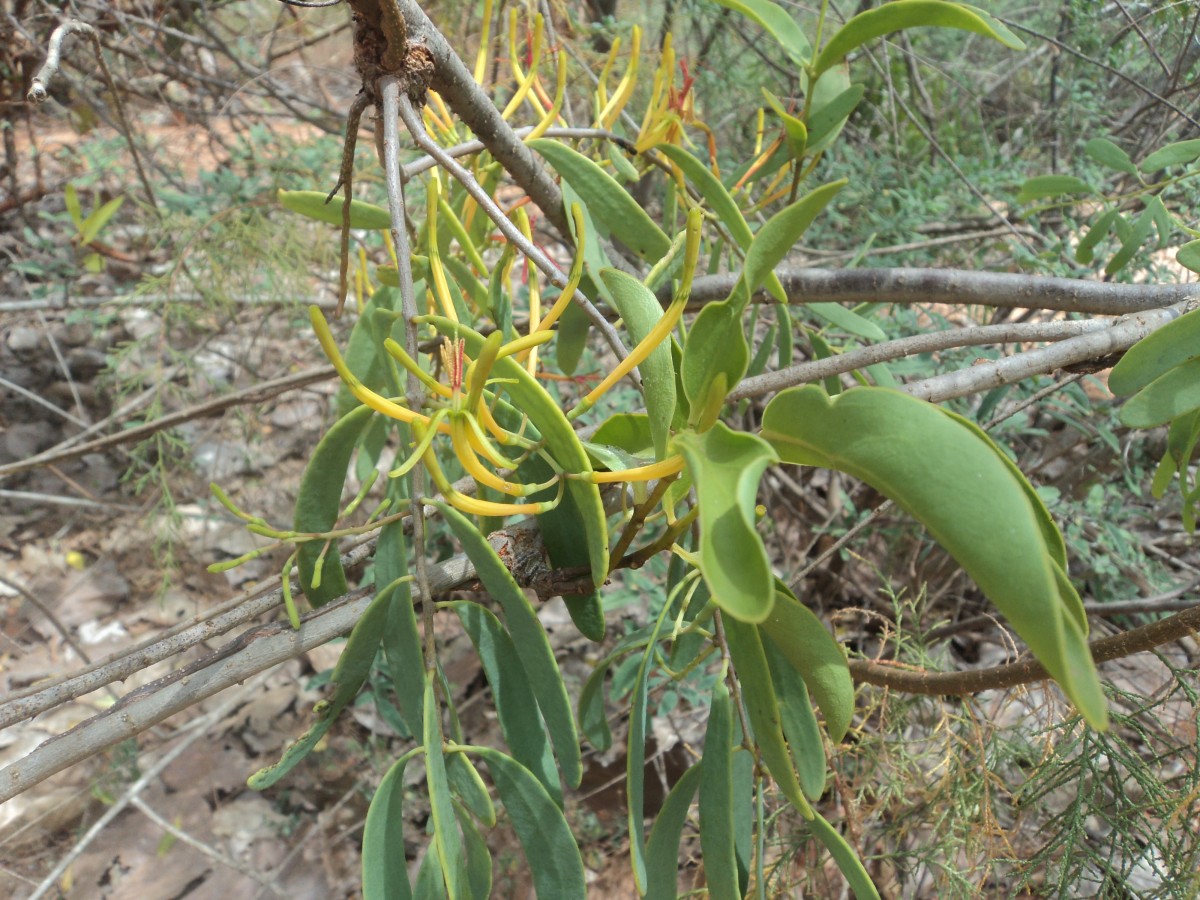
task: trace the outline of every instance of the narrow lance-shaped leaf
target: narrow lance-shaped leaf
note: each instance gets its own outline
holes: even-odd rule
[[[813,832],[822,842],[830,852],[838,867],[849,883],[857,900],[881,900],[877,890],[856,853],[836,829],[817,812],[812,820],[808,823]]]
[[[763,434],[775,447],[784,461],[839,469],[868,482],[919,519],[1005,615],[1092,726],[1103,729],[1108,722],[1105,699],[1086,641],[1060,580],[1065,580],[1042,531],[1043,525],[1022,484],[988,444],[936,407],[897,391],[881,388],[857,388],[831,400],[819,387],[811,386],[785,391],[772,400],[763,416]]]
[[[917,27],[940,27],[960,29],[990,37],[1013,49],[1024,49],[1024,43],[1002,24],[980,9],[940,0],[895,0],[856,15],[834,34],[816,58],[813,66],[814,78],[841,61],[863,44],[892,32]]]
[[[327,194],[315,191],[291,191],[279,190],[278,195],[279,202],[287,209],[313,219],[330,224],[341,225],[344,199],[338,196],[326,203]],[[390,226],[390,215],[387,209],[358,200],[352,200],[350,206],[350,228],[374,230],[387,230]]]
[[[463,856],[462,840],[459,832],[445,767],[440,711],[434,689],[434,672],[427,675],[424,699],[424,744],[427,786],[429,790],[431,815],[435,842],[441,864],[443,878],[449,900],[467,896],[465,878],[459,863]]]
[[[459,540],[485,588],[504,611],[505,621],[514,641],[521,649],[519,658],[536,696],[564,776],[570,787],[578,787],[582,777],[581,754],[574,718],[562,676],[546,634],[528,600],[492,547],[468,519],[447,504],[438,502],[446,521]]]
[[[672,787],[658,814],[646,843],[647,886],[644,895],[645,900],[677,900],[679,852],[683,826],[703,774],[703,763],[697,763],[687,770]]]
[[[412,895],[408,877],[403,838],[404,820],[403,812],[404,776],[406,765],[412,754],[404,755],[392,765],[376,790],[368,810],[363,836],[361,859],[362,865],[362,887],[364,900],[409,900]]]
[[[700,524],[699,556],[702,573],[716,604],[742,621],[761,622],[769,615],[774,601],[774,579],[763,543],[755,528],[755,510],[757,489],[763,470],[778,458],[770,445],[753,435],[734,431],[718,422],[711,430],[702,434],[686,432],[676,437],[673,446],[683,454],[697,492]]]
[[[1190,413],[1200,407],[1200,359],[1193,359],[1162,375],[1127,401],[1121,408],[1119,416],[1122,423],[1132,428],[1150,428],[1165,424],[1176,418]]]
[[[739,13],[760,25],[781,45],[795,65],[804,67],[809,61],[812,54],[811,46],[791,11],[769,0],[714,0],[720,5]]]
[[[709,894],[715,900],[741,900],[735,854],[733,798],[733,723],[732,704],[728,689],[722,680],[715,685],[711,703],[701,764],[702,776],[699,788],[700,837]]]
[[[805,681],[769,638],[763,635],[762,645],[767,658],[778,703],[782,727],[804,795],[811,802],[816,803],[824,791],[827,772],[827,763],[820,729]]]
[[[1108,375],[1109,389],[1118,396],[1127,396],[1136,392],[1176,367],[1200,356],[1200,309],[1195,309],[1151,333],[1129,349]]]

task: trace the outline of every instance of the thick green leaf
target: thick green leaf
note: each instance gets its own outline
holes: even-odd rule
[[[83,218],[81,205],[76,187],[71,183],[66,183],[64,190],[64,202],[72,222],[78,230],[82,230],[84,218]]]
[[[814,89],[813,102],[808,121],[808,155],[812,156],[824,150],[835,140],[865,94],[866,86],[862,84],[850,85],[848,67],[838,66],[825,72]],[[836,90],[827,100],[825,94]]]
[[[658,345],[639,365],[647,413],[657,460],[665,458],[675,406],[676,387],[669,340]],[[605,269],[600,274],[611,295],[634,345],[640,344],[663,316],[663,310],[656,297],[642,282],[616,269]]]
[[[731,698],[722,679],[714,687],[701,764],[702,776],[699,787],[700,836],[709,896],[715,900],[741,900],[735,851],[733,796],[733,715]]]
[[[456,803],[459,824],[463,834],[465,852],[464,867],[470,897],[474,900],[484,900],[491,896],[492,880],[492,859],[487,844],[464,807]],[[448,758],[448,763],[455,758],[465,758],[463,754],[454,754]]]
[[[410,573],[404,522],[394,521],[384,526],[379,533],[375,558],[375,579],[388,595],[386,616],[382,634],[382,645],[398,707],[411,736],[422,734],[424,679],[423,653],[409,583],[397,581]],[[387,496],[396,502],[404,496],[404,479],[390,479]]]
[[[556,402],[534,378],[511,356],[496,360],[492,370],[492,378],[505,380],[504,388],[544,439],[547,450],[564,472],[587,475],[592,471],[588,456],[573,428]],[[585,479],[573,478],[568,481],[566,490],[577,508],[576,514],[586,537],[586,546],[595,586],[600,587],[606,581],[609,551],[607,521],[597,485]],[[477,332],[445,318],[434,316],[422,317],[445,337],[463,339],[469,356],[477,358],[485,339]]]
[[[660,144],[655,149],[678,166],[685,176],[697,189],[742,250],[748,249],[753,240],[753,232],[728,190],[716,175],[698,159],[683,148],[668,144]],[[766,281],[766,290],[781,303],[787,303],[787,296],[773,271]]]
[[[849,182],[843,179],[817,188],[771,217],[756,234],[746,254],[742,278],[749,296],[753,294],[780,262],[784,260],[816,217],[832,199]]]
[[[774,601],[774,579],[763,543],[755,528],[755,507],[759,480],[766,467],[778,459],[770,445],[751,434],[733,431],[722,423],[718,423],[706,433],[684,432],[676,437],[673,446],[683,454],[697,492],[700,524],[699,556],[702,573],[716,603],[736,618],[750,622],[761,622],[769,615]]]
[[[1200,408],[1200,359],[1193,359],[1180,365],[1158,378],[1127,401],[1120,410],[1119,417],[1122,423],[1132,428],[1150,428],[1165,424],[1176,418]]]
[[[278,200],[287,209],[313,219],[341,226],[344,203],[344,197],[336,197],[326,203],[327,194],[315,191],[292,191],[278,190]],[[350,206],[350,226],[355,229],[386,230],[390,229],[390,216],[387,209],[358,200],[352,200]]]
[[[463,856],[462,838],[459,832],[444,759],[440,711],[434,688],[434,673],[427,676],[424,699],[424,729],[423,740],[425,755],[426,779],[429,793],[435,843],[449,900],[468,896],[464,875],[459,863]]]
[[[784,739],[779,705],[758,628],[754,625],[738,621],[731,617],[725,617],[723,621],[731,659],[734,665],[742,691],[742,700],[764,764],[784,795],[798,812],[807,819],[812,817],[813,812],[803,793]]]
[[[827,762],[819,725],[809,695],[805,681],[778,649],[770,638],[764,635],[762,641],[763,649],[766,654],[779,707],[781,723],[804,795],[811,802],[817,802],[824,791],[827,772]]]
[[[125,196],[118,196],[92,211],[79,227],[79,241],[81,245],[86,245],[95,240],[103,228],[123,204],[125,200]]]
[[[842,648],[814,613],[796,599],[781,583],[777,581],[775,603],[768,618],[761,626],[774,645],[802,678],[825,717],[827,730],[835,743],[841,741],[849,728],[854,708],[854,687],[845,653]]]
[[[830,852],[840,870],[849,883],[857,900],[880,900],[880,896],[858,856],[837,830],[817,812],[808,825]]]
[[[543,900],[584,900],[586,893],[585,873],[579,850],[563,813],[536,778],[515,760],[493,749],[480,748],[477,752],[485,760],[514,830],[525,852],[537,896]]]
[[[252,790],[263,790],[272,786],[304,759],[330,728],[340,713],[357,694],[370,671],[379,645],[390,602],[390,592],[384,591],[377,595],[354,627],[331,676],[335,685],[333,696],[314,705],[315,722],[288,746],[277,763],[259,770],[246,781]]]
[[[454,753],[446,756],[446,771],[456,802],[461,802],[463,808],[489,828],[494,827],[496,823],[496,813],[487,787],[477,770],[466,755],[461,753]]]
[[[403,828],[404,771],[411,754],[406,754],[393,764],[379,785],[369,807],[364,830],[361,855],[362,867],[362,887],[364,900],[407,900],[412,896],[404,851]]]
[[[653,264],[666,255],[671,245],[671,240],[619,183],[590,159],[558,141],[547,139],[528,140],[527,145],[542,155],[559,174],[578,194],[592,217],[606,227],[613,236],[644,260]]]
[[[1200,309],[1195,309],[1151,333],[1133,346],[1112,369],[1108,378],[1109,389],[1117,396],[1128,396],[1142,389],[1178,366],[1200,357]]]
[[[1023,184],[1016,198],[1017,204],[1026,204],[1034,201],[1064,194],[1093,193],[1093,189],[1088,183],[1077,177],[1060,175],[1046,175],[1029,178]]]
[[[1177,252],[1177,262],[1192,271],[1200,273],[1200,240],[1195,240],[1182,245]]]
[[[535,775],[558,805],[562,806],[562,790],[550,743],[538,712],[538,703],[521,661],[521,653],[499,621],[491,612],[472,602],[460,601],[452,605],[475,646],[493,695],[493,704],[502,732],[514,758]]]
[[[1119,209],[1112,209],[1102,215],[1093,223],[1088,232],[1080,241],[1077,247],[1075,255],[1077,261],[1086,265],[1091,263],[1094,258],[1094,250],[1099,241],[1106,236],[1120,215]]]
[[[447,504],[439,502],[445,520],[460,542],[486,590],[502,608],[508,630],[520,651],[518,657],[536,697],[564,777],[571,788],[578,787],[582,776],[580,746],[573,715],[562,676],[546,634],[528,600],[492,547],[469,519]]]
[[[363,406],[342,417],[326,433],[310,456],[301,481],[294,514],[294,527],[297,532],[320,533],[332,530],[339,516],[343,486],[351,457],[360,436],[370,419],[372,409]],[[300,587],[312,606],[318,607],[347,592],[348,586],[336,546],[331,546],[324,554],[318,586],[313,585],[317,564],[324,548],[321,541],[307,541],[298,546],[298,566]]]
[[[633,455],[642,455],[653,448],[653,439],[648,417],[640,413],[617,413],[605,420],[592,435],[592,442],[618,448],[626,453]]]
[[[1130,262],[1148,238],[1157,216],[1168,215],[1159,196],[1153,196],[1147,202],[1146,207],[1135,222],[1130,233],[1124,240],[1122,246],[1105,267],[1106,274],[1111,275],[1119,271]]]
[[[414,886],[414,900],[446,900],[447,893],[440,856],[436,843],[431,843],[426,847],[425,855],[420,864]]]
[[[1123,173],[1137,176],[1138,170],[1127,153],[1121,148],[1107,138],[1092,138],[1085,146],[1085,153],[1094,160],[1107,167]]]
[[[611,655],[597,665],[585,682],[578,701],[578,716],[581,730],[593,746],[603,753],[612,746],[612,736],[606,714],[604,685],[612,659]]]
[[[836,303],[828,302],[815,302],[807,304],[807,308],[817,315],[845,331],[851,334],[871,340],[881,341],[886,339],[886,334],[878,325],[855,312]]]
[[[897,391],[881,388],[856,388],[831,401],[822,389],[812,385],[785,391],[772,400],[763,416],[763,433],[786,462],[835,468],[868,482],[915,516],[960,564],[1004,614],[1092,726],[1103,729],[1108,721],[1105,699],[1081,629],[1069,610],[1069,601],[1062,596],[1053,554],[1042,531],[1043,523],[1022,482],[975,433],[934,406]]]
[[[703,431],[714,422],[729,391],[740,382],[749,365],[749,348],[742,328],[741,317],[744,304],[739,301],[728,300],[707,304],[693,322],[684,350],[681,368],[681,379],[690,410],[689,423]]]
[[[678,871],[681,836],[694,797],[703,775],[703,763],[697,763],[688,769],[679,779],[669,792],[658,814],[646,843],[647,888],[644,894],[645,900],[676,900],[678,893]]]
[[[814,63],[814,78],[840,62],[856,49],[871,40],[896,31],[917,27],[940,27],[960,29],[990,37],[1013,49],[1024,49],[1024,43],[1003,25],[981,10],[940,0],[895,0],[858,14],[849,20],[828,42],[818,55]]]
[[[1146,173],[1153,173],[1168,167],[1190,163],[1200,158],[1200,139],[1193,139],[1169,144],[1150,154],[1139,164],[1140,170]]]
[[[788,113],[780,100],[764,86],[761,90],[768,104],[781,120],[785,131],[788,149],[792,156],[798,159],[804,155],[808,142],[808,129],[804,122]]]
[[[807,65],[812,57],[812,47],[790,11],[769,0],[714,0],[720,5],[739,13],[763,27],[785,50],[793,63],[799,67]]]

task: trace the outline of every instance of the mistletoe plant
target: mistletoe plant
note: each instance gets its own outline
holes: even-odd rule
[[[685,68],[665,41],[640,124],[628,114],[643,64],[636,27],[623,75],[610,87],[623,53],[616,41],[594,92],[592,129],[573,129],[561,117],[569,65],[559,53],[552,85],[543,81],[546,42],[540,15],[523,31],[515,8],[508,19],[512,96],[503,110],[460,99],[480,95],[490,39],[485,33],[473,80],[415,4],[354,2],[365,91],[351,113],[348,149],[365,105],[379,106],[389,209],[350,200],[350,165],[343,166],[344,200],[309,192],[284,193],[284,206],[343,227],[388,231],[394,244],[393,266],[354,269],[359,316],[343,348],[315,307],[310,314],[317,339],[342,380],[338,419],[311,455],[291,531],[249,517],[253,529],[295,543],[300,587],[314,607],[348,592],[337,540],[377,528],[372,604],[354,629],[312,728],[249,783],[259,789],[274,783],[311,749],[361,687],[381,646],[403,723],[416,742],[386,773],[370,807],[363,843],[363,893],[368,897],[412,897],[400,835],[411,761],[421,760],[434,836],[415,881],[419,896],[482,897],[491,889],[491,860],[483,835],[498,820],[481,761],[524,849],[539,897],[583,897],[585,868],[563,809],[583,774],[579,731],[598,749],[611,745],[604,688],[609,671],[631,659],[626,778],[631,864],[644,896],[674,897],[681,831],[697,793],[707,889],[713,897],[763,896],[771,874],[762,839],[771,826],[760,798],[768,778],[827,849],[860,899],[878,894],[851,844],[816,809],[826,784],[827,758],[852,725],[854,689],[845,651],[774,570],[759,528],[757,493],[764,471],[779,464],[832,468],[867,482],[917,518],[976,581],[1093,728],[1106,727],[1106,703],[1089,650],[1083,605],[1068,577],[1064,541],[1039,497],[1005,453],[971,422],[897,390],[884,366],[854,372],[856,387],[793,385],[768,402],[756,432],[728,425],[729,395],[748,374],[791,363],[796,337],[828,356],[840,333],[878,339],[883,333],[868,314],[828,303],[793,308],[774,270],[845,184],[837,181],[802,191],[863,95],[846,61],[862,44],[899,29],[930,25],[968,30],[1019,49],[1020,41],[983,11],[939,0],[899,0],[859,14],[829,35],[823,3],[812,41],[788,13],[768,0],[720,0],[777,39],[800,73],[800,108],[766,96],[779,136],[771,138],[763,109],[756,155],[733,174],[719,171],[715,133],[700,121]],[[603,590],[612,572],[669,554],[669,576],[649,622],[611,645],[572,705],[550,644],[524,588],[563,595],[579,631],[596,642],[606,637]],[[643,787],[652,680],[691,681],[712,696],[702,755],[673,787],[647,835]],[[479,652],[507,750],[468,744],[437,654],[435,618],[455,615]],[[484,598],[436,597],[425,561],[429,516],[439,516],[461,544]],[[573,247],[566,273],[538,246],[524,204],[504,211],[496,197],[508,171]],[[575,401],[564,400],[591,332],[602,335],[613,358],[605,378]],[[701,267],[739,273],[727,297],[689,309],[692,280]],[[657,167],[667,173],[658,213],[647,212],[624,185]],[[607,405],[611,389],[630,378],[641,392],[638,413]],[[365,524],[349,524],[383,468],[391,476]],[[398,117],[426,156],[399,169]],[[530,568],[511,553],[511,541],[533,541],[548,557]],[[424,217],[406,218],[405,195],[416,196],[424,174]],[[488,147],[465,141],[450,108],[477,129]],[[348,508],[341,505],[349,472],[364,485]],[[522,144],[509,124],[520,114],[534,120]],[[749,215],[777,208],[756,230]]]

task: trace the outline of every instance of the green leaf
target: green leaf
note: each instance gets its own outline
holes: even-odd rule
[[[738,621],[732,617],[724,617],[723,622],[731,659],[735,668],[742,691],[742,699],[762,761],[784,795],[798,812],[807,819],[812,818],[813,812],[803,793],[784,739],[779,705],[758,627]]]
[[[774,601],[774,579],[763,543],[755,528],[755,510],[758,485],[764,469],[778,458],[770,445],[753,435],[734,431],[718,422],[711,430],[702,434],[686,432],[676,436],[673,447],[683,454],[697,492],[700,524],[699,558],[702,573],[716,603],[733,616],[744,621],[761,622],[769,615]]]
[[[1116,273],[1126,265],[1142,247],[1149,235],[1158,214],[1166,215],[1166,211],[1159,196],[1153,196],[1147,203],[1146,207],[1135,222],[1131,232],[1125,239],[1121,248],[1108,263],[1105,270],[1106,274],[1111,275]]]
[[[496,813],[487,787],[475,767],[467,756],[461,753],[453,753],[446,756],[446,771],[456,802],[461,801],[463,808],[489,828],[494,827],[496,823]]]
[[[469,815],[460,805],[456,803],[459,824],[463,834],[465,853],[464,866],[470,897],[482,900],[491,896],[492,882],[492,864],[491,855],[486,842]],[[466,759],[463,754],[453,754],[448,761],[458,758]]]
[[[559,174],[578,194],[592,217],[606,227],[613,236],[645,261],[654,263],[666,255],[671,245],[671,240],[621,185],[594,162],[566,145],[550,139],[536,139],[526,144],[542,155]]]
[[[769,665],[783,730],[804,796],[813,803],[817,802],[824,791],[827,771],[827,763],[819,725],[809,696],[805,681],[769,638],[764,636],[762,643]]]
[[[425,755],[426,779],[429,792],[434,839],[449,900],[467,896],[463,876],[459,863],[463,856],[463,849],[445,767],[440,711],[434,688],[434,672],[427,675],[424,700],[424,731],[423,740]]]
[[[92,211],[79,227],[80,233],[80,244],[85,245],[96,239],[103,228],[123,204],[126,197],[120,196],[109,201],[100,207]]]
[[[981,10],[940,0],[895,0],[854,16],[832,37],[818,55],[813,66],[815,77],[843,60],[857,48],[874,39],[899,30],[917,27],[940,27],[960,29],[990,37],[1013,49],[1024,49],[1024,43],[1003,25]]]
[[[368,809],[362,843],[362,887],[364,900],[407,900],[412,896],[403,846],[404,818],[403,814],[404,774],[411,753],[401,757],[391,766],[378,787]]]
[[[681,147],[668,144],[660,144],[655,149],[678,166],[685,176],[697,189],[742,250],[748,249],[753,240],[753,233],[736,203],[726,187],[714,173],[698,159]],[[766,288],[779,303],[787,303],[787,297],[777,277],[773,272],[767,279]]]
[[[879,341],[886,340],[886,334],[878,325],[853,311],[833,302],[814,302],[806,305],[812,312],[845,331],[849,333],[866,339]]]
[[[857,900],[880,900],[880,896],[858,856],[837,830],[817,812],[814,818],[808,823],[813,832],[829,851],[839,869],[850,884]]]
[[[676,389],[669,338],[658,345],[639,365],[647,413],[657,459],[664,459],[675,407]],[[656,297],[642,282],[627,274],[615,269],[603,269],[600,274],[611,295],[634,345],[641,343],[663,316],[663,309]]]
[[[1200,240],[1194,240],[1181,246],[1177,252],[1177,260],[1179,264],[1194,272],[1200,273]]]
[[[1200,158],[1200,139],[1192,139],[1179,142],[1171,143],[1148,155],[1139,165],[1141,171],[1150,174],[1168,167],[1190,163]]]
[[[790,11],[769,0],[714,0],[721,6],[737,12],[759,25],[780,44],[787,53],[792,62],[799,67],[807,65],[812,55],[812,47]]]
[[[82,231],[83,223],[82,211],[77,190],[73,183],[67,183],[64,189],[64,200],[66,209],[71,219],[77,230]]]
[[[543,900],[586,900],[585,872],[579,850],[563,813],[536,778],[516,761],[493,749],[480,747],[476,752],[485,760],[514,830],[525,852],[537,896]]]
[[[395,317],[388,314],[399,304],[400,294],[398,289],[384,285],[377,289],[368,299],[361,314],[355,322],[342,357],[350,371],[372,390],[390,395],[392,391],[387,383],[385,364],[387,356],[383,348],[384,339],[388,337]],[[336,405],[339,417],[362,405],[344,382],[339,382]],[[423,296],[423,291],[418,288],[417,296]]]
[[[1054,175],[1046,175],[1029,178],[1025,181],[1016,197],[1016,204],[1027,204],[1034,201],[1064,194],[1093,193],[1094,189],[1086,182],[1074,176]]]
[[[538,703],[521,661],[521,653],[498,619],[490,612],[477,604],[466,601],[457,601],[452,604],[479,655],[487,680],[492,689],[494,706],[501,730],[514,758],[534,774],[559,806],[562,806],[562,789],[550,745],[538,711]]]
[[[843,739],[850,725],[854,708],[854,687],[844,650],[812,611],[798,601],[779,581],[775,584],[775,602],[770,615],[761,626],[776,648],[802,678],[825,717],[827,731],[835,744]]]
[[[344,198],[338,196],[326,203],[327,194],[315,191],[291,191],[279,190],[277,195],[280,203],[287,209],[315,220],[340,226],[342,222],[342,213],[344,205]],[[387,209],[358,200],[352,200],[350,206],[350,224],[353,229],[388,230],[390,226],[390,216]]]
[[[545,440],[546,449],[565,473],[586,475],[593,470],[582,443],[556,401],[542,387],[512,356],[496,360],[492,372],[492,378],[505,380],[505,389]],[[584,478],[568,479],[566,490],[577,508],[576,515],[586,537],[586,545],[594,584],[598,588],[606,581],[609,551],[607,521],[597,485]],[[464,339],[468,356],[477,357],[485,340],[478,332],[439,316],[422,317],[445,337]]]
[[[819,388],[812,385],[777,394],[763,414],[763,434],[786,462],[834,468],[866,481],[916,517],[960,564],[1001,611],[1093,727],[1104,728],[1108,720],[1105,699],[1080,626],[1070,611],[1070,598],[1064,597],[1056,570],[1054,548],[1048,546],[1040,514],[1028,497],[1027,487],[977,434],[934,406],[897,391],[883,388],[856,388],[832,400]]]
[[[798,159],[804,155],[808,142],[808,130],[804,122],[788,113],[779,99],[771,92],[762,86],[761,90],[769,106],[780,117],[785,131],[788,148],[792,156]]]
[[[689,331],[681,367],[681,381],[690,409],[689,422],[703,431],[714,422],[729,391],[740,382],[749,365],[749,349],[741,324],[742,304],[731,300],[707,304],[696,317]]]
[[[304,759],[330,728],[340,713],[357,694],[370,671],[378,648],[389,605],[389,594],[385,591],[378,593],[355,625],[332,674],[335,686],[332,698],[318,702],[313,709],[315,720],[311,726],[288,746],[277,763],[259,770],[247,780],[247,786],[254,790],[263,790],[272,786]]]
[[[487,540],[465,516],[440,500],[437,505],[474,566],[482,584],[503,610],[507,627],[520,652],[518,658],[534,691],[566,782],[572,789],[579,786],[582,776],[580,746],[573,715],[562,676],[546,634],[527,598]]]
[[[1200,359],[1191,359],[1158,378],[1127,401],[1120,410],[1119,417],[1122,423],[1132,428],[1150,428],[1167,423],[1176,418],[1200,408]]]
[[[1094,160],[1102,165],[1120,172],[1137,176],[1138,170],[1127,153],[1121,148],[1107,138],[1092,138],[1085,146],[1085,153]]]
[[[1090,264],[1094,258],[1094,250],[1099,241],[1106,236],[1119,216],[1119,210],[1112,209],[1102,215],[1093,223],[1088,232],[1080,241],[1076,248],[1075,259],[1082,264]]]
[[[1151,333],[1130,348],[1112,369],[1108,378],[1109,389],[1117,396],[1128,396],[1142,389],[1173,369],[1200,356],[1200,309],[1195,309]]]
[[[780,262],[784,260],[816,217],[837,193],[848,183],[846,178],[820,186],[770,218],[757,233],[746,254],[742,278],[749,295],[753,294]]]
[[[709,895],[714,900],[741,900],[735,852],[733,797],[733,723],[732,704],[726,684],[721,679],[714,687],[701,764],[702,776],[699,787],[700,838]]]
[[[382,631],[382,645],[397,704],[410,735],[422,734],[424,679],[423,654],[409,582],[399,580],[410,573],[404,522],[398,520],[389,523],[380,530],[375,557],[375,577],[386,597],[387,612]],[[404,497],[404,479],[391,479],[386,495],[395,502]]]
[[[676,900],[678,893],[678,871],[681,836],[693,798],[699,786],[703,772],[703,763],[697,763],[689,768],[678,780],[668,794],[658,814],[646,843],[646,864],[648,880],[643,900]]]
[[[608,751],[612,744],[612,736],[606,715],[604,685],[612,659],[611,655],[596,666],[585,682],[578,701],[578,716],[581,729],[593,747],[602,752]]]
[[[592,435],[592,442],[618,448],[628,454],[635,455],[643,454],[653,448],[653,440],[649,420],[645,414],[637,413],[617,413],[606,419]]]
[[[294,530],[304,533],[323,533],[333,529],[339,517],[344,481],[354,449],[373,412],[369,407],[363,406],[340,418],[322,438],[310,457],[301,480],[294,513]],[[324,548],[322,541],[308,541],[298,545],[298,566],[300,587],[313,607],[318,607],[346,593],[348,586],[336,546],[331,546],[324,554],[318,586],[312,586],[317,564]]]
[[[827,71],[817,83],[813,93],[813,102],[808,121],[808,155],[812,156],[826,149],[836,138],[865,94],[866,86],[862,84],[850,85],[847,67],[840,66]],[[835,88],[838,92],[828,99],[823,96]]]

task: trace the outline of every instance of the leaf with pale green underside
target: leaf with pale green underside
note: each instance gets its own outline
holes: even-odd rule
[[[676,388],[669,337],[657,346],[639,365],[647,413],[657,460],[665,458],[675,406]],[[610,293],[634,345],[640,344],[663,317],[663,310],[656,297],[642,282],[616,269],[605,269],[600,274]]]
[[[835,743],[841,741],[849,728],[854,708],[854,688],[845,652],[816,615],[793,596],[778,580],[775,585],[776,598],[769,617],[760,626],[774,645],[804,680],[815,702],[825,716],[827,732]]]
[[[749,349],[741,324],[742,303],[728,301],[720,301],[706,305],[692,323],[684,349],[681,367],[681,381],[689,406],[689,423],[702,430],[710,426],[717,416],[728,392],[741,381],[749,365]]]
[[[733,616],[744,621],[761,622],[769,615],[774,599],[774,579],[762,540],[755,528],[755,509],[758,486],[763,470],[778,458],[770,445],[753,435],[731,430],[722,423],[718,423],[706,433],[685,432],[675,438],[673,448],[683,454],[697,493],[700,525],[700,544],[698,554],[702,573],[716,603]]]
[[[1153,173],[1171,166],[1188,164],[1200,158],[1200,139],[1191,139],[1169,144],[1149,154],[1138,166],[1141,171],[1147,173]]]
[[[1106,702],[1083,633],[1060,584],[1053,553],[1042,531],[1043,524],[1023,485],[987,443],[938,408],[900,392],[883,388],[856,388],[832,400],[819,388],[813,385],[785,391],[772,400],[764,414],[762,433],[786,462],[838,469],[869,483],[916,517],[959,563],[1001,611],[1093,727],[1104,728],[1107,722]]]
[[[1039,200],[1066,194],[1085,194],[1095,192],[1090,184],[1075,176],[1053,175],[1031,177],[1024,182],[1016,198],[1017,204],[1026,204]]]
[[[715,0],[718,5],[734,11],[749,19],[762,27],[787,53],[792,62],[798,66],[806,66],[812,56],[812,49],[810,43],[798,24],[792,12],[769,0]]]
[[[818,54],[813,66],[815,77],[842,61],[857,48],[875,39],[896,31],[918,27],[938,27],[960,29],[990,37],[1013,49],[1023,49],[1025,44],[1002,24],[983,11],[964,5],[936,0],[895,0],[858,14],[852,18],[834,34]]]
[[[326,203],[327,194],[315,191],[290,191],[280,190],[277,195],[280,203],[287,209],[315,220],[340,226],[342,221],[344,198],[336,197]],[[352,200],[350,206],[350,227],[356,229],[379,230],[389,230],[391,221],[389,211],[381,207],[358,200]]]
[[[495,809],[487,786],[467,755],[460,753],[453,753],[446,756],[446,771],[456,803],[461,803],[463,808],[489,828],[494,827],[497,821]]]
[[[813,101],[808,118],[809,140],[807,153],[810,157],[827,149],[839,135],[864,95],[867,88],[862,84],[850,85],[848,66],[839,65],[825,72],[817,83],[813,93]]]
[[[513,829],[524,850],[537,897],[543,900],[586,900],[585,872],[580,852],[564,815],[536,778],[516,761],[494,749],[480,747],[476,752],[486,762]]]
[[[1200,240],[1195,240],[1182,245],[1177,252],[1176,258],[1179,264],[1194,272],[1200,273]]]
[[[1127,153],[1112,141],[1106,138],[1098,137],[1088,141],[1084,148],[1087,155],[1094,160],[1107,167],[1126,174],[1137,176],[1138,170]]]
[[[753,294],[777,265],[785,259],[814,220],[831,200],[848,182],[844,179],[820,186],[774,215],[760,228],[746,253],[742,279],[749,294]]]
[[[781,724],[804,796],[811,802],[817,802],[825,790],[827,766],[821,731],[805,681],[769,638],[764,634],[762,643],[768,662],[779,708]]]
[[[413,895],[407,873],[407,862],[403,852],[397,852],[397,847],[403,847],[403,833],[405,822],[403,812],[404,786],[404,774],[408,755],[402,757],[391,766],[376,790],[369,807],[363,834],[361,855],[363,900],[407,900]]]
[[[1109,373],[1108,387],[1116,396],[1130,396],[1178,366],[1200,357],[1200,309],[1195,309],[1151,333],[1130,348]]]
[[[564,180],[568,182],[581,199],[592,217],[606,227],[613,236],[644,260],[653,264],[666,255],[671,245],[671,240],[624,188],[593,161],[558,141],[547,139],[528,140],[527,145],[542,155]]]

